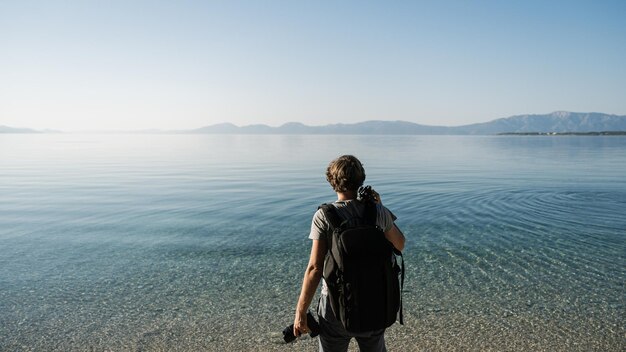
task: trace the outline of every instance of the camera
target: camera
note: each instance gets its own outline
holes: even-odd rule
[[[357,199],[362,202],[365,203],[371,202],[376,203],[376,199],[375,192],[372,188],[372,187],[368,185],[369,186],[363,186],[358,189]]]
[[[315,337],[319,335],[320,328],[318,323],[310,312],[307,312],[307,324],[310,330],[310,336]],[[296,338],[293,332],[294,324],[289,325],[291,326],[286,327],[283,331],[283,338],[286,343],[293,342]]]

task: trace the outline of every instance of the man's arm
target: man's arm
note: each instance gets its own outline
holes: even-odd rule
[[[305,272],[300,296],[297,304],[294,325],[294,335],[299,336],[310,331],[307,322],[306,314],[322,276],[324,261],[327,249],[325,240],[313,240],[312,243],[311,253],[309,263]]]
[[[405,242],[405,237],[395,223],[394,223],[391,228],[384,233],[384,234],[388,241],[392,243],[395,248],[400,251],[404,250]],[[372,189],[373,196],[376,203],[382,205],[382,200],[380,194]]]
[[[388,241],[392,243],[395,248],[400,251],[404,250],[405,242],[405,237],[395,223],[394,223],[392,227],[384,233]]]

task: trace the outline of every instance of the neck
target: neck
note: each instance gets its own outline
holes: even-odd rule
[[[349,191],[345,192],[335,192],[337,193],[338,201],[344,201],[356,199],[356,192],[352,191]]]

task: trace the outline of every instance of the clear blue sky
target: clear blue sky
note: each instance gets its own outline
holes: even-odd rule
[[[526,113],[547,113],[557,110],[626,114],[626,1],[323,1],[0,1],[0,125],[68,130],[161,128],[166,129],[193,128],[226,121],[241,125],[260,123],[276,126],[294,120],[310,125],[371,120],[402,120],[431,125],[459,125]]]

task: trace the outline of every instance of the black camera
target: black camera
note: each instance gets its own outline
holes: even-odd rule
[[[307,324],[310,330],[310,336],[315,337],[319,335],[320,327],[318,323],[310,312],[307,312]],[[296,338],[293,332],[294,326],[292,323],[290,326],[286,327],[283,331],[283,338],[286,343],[293,342]]]
[[[357,199],[362,202],[365,203],[371,202],[376,203],[376,198],[374,194],[374,191],[371,186],[367,185],[369,186],[363,186],[358,189]]]

